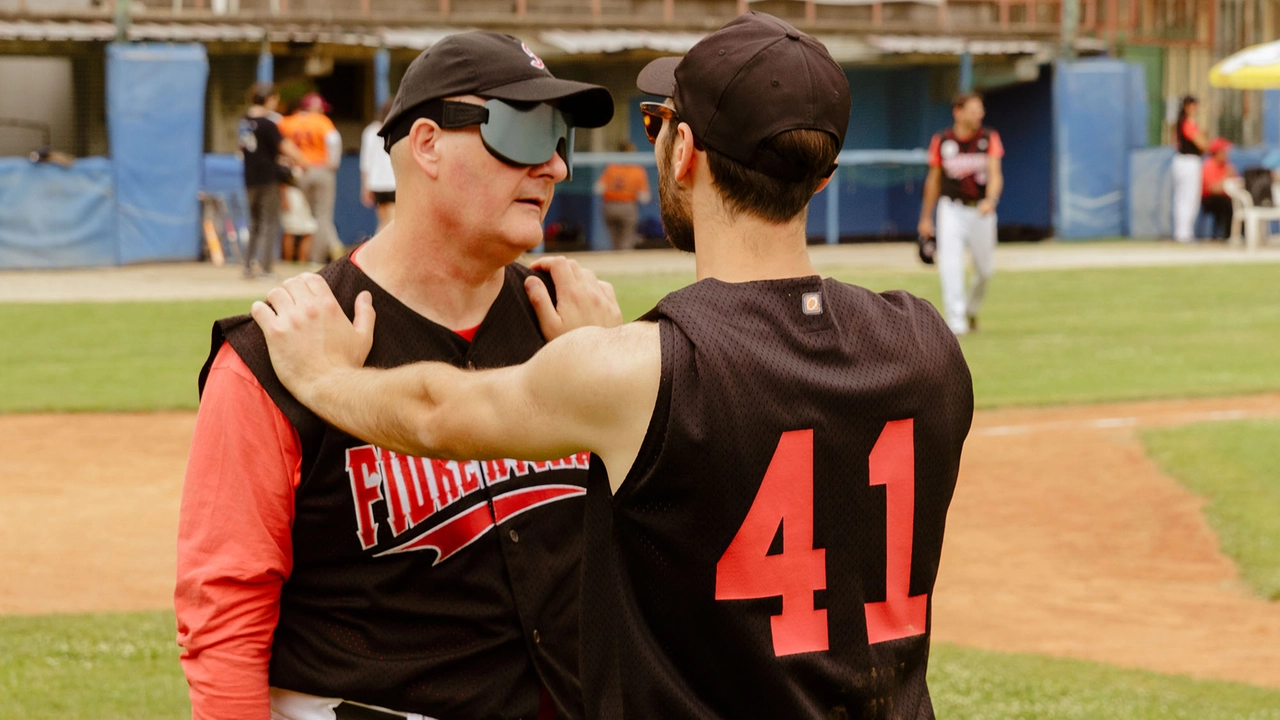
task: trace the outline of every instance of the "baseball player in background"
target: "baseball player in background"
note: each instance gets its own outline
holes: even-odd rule
[[[952,331],[959,336],[977,329],[978,314],[994,270],[994,252],[997,240],[997,207],[1003,187],[1002,160],[1004,150],[998,133],[982,125],[985,113],[982,97],[973,93],[961,93],[953,101],[953,126],[933,136],[929,151],[929,167],[918,230],[922,237],[936,237],[936,261],[940,278],[945,316]],[[966,247],[972,256],[975,274],[972,285],[967,284]],[[935,205],[937,213],[936,228],[934,221]]]
[[[900,291],[879,294],[817,275],[806,249],[807,203],[829,180],[850,119],[850,90],[844,73],[820,43],[776,18],[752,11],[697,43],[684,58],[662,58],[645,67],[636,84],[665,102],[641,104],[658,163],[662,220],[674,247],[695,252],[699,282],[666,296],[642,321],[616,328],[584,328],[555,339],[523,366],[470,373],[438,362],[385,370],[364,368],[367,349],[382,332],[385,302],[364,293],[356,301],[353,324],[318,275],[293,278],[252,308],[281,378],[311,408],[349,432],[400,451],[462,457],[552,457],[583,449],[592,451],[582,574],[582,679],[588,718],[670,720],[934,717],[926,681],[931,602],[947,512],[972,414],[972,383],[957,341],[930,303]]]
[[[1174,128],[1174,140],[1176,152],[1172,165],[1174,188],[1174,238],[1179,242],[1193,242],[1195,238],[1195,224],[1200,211],[1203,186],[1202,179],[1202,156],[1208,148],[1209,141],[1194,118],[1199,106],[1197,98],[1188,94],[1182,99],[1181,106]]]
[[[353,720],[579,719],[583,713],[578,673],[579,583],[587,456],[570,453],[542,462],[441,455],[409,456],[356,439],[309,412],[279,383],[258,326],[245,315],[215,323],[211,352],[200,379],[202,394],[181,503],[175,602],[182,662],[196,719]],[[537,56],[516,38],[486,31],[453,35],[424,52],[409,66],[381,133],[390,151],[398,188],[398,221],[322,272],[345,308],[371,292],[380,306],[380,333],[367,358],[372,365],[387,368],[431,359],[463,367],[494,368],[527,361],[550,338],[584,324],[622,322],[611,288],[564,258],[547,260],[538,273],[514,262],[539,244],[556,182],[566,179],[576,126],[602,127],[613,115],[613,100],[605,88],[554,78]]]

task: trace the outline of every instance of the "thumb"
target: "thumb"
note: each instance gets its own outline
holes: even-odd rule
[[[354,307],[353,327],[358,334],[364,337],[371,337],[373,332],[375,320],[375,313],[372,302],[372,297],[370,291],[362,291],[357,296]]]
[[[544,337],[549,340],[558,335],[562,320],[557,311],[546,287],[540,278],[531,275],[525,281],[526,292],[538,318]]]

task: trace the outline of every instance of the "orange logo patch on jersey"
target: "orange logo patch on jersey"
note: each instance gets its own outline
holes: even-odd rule
[[[803,294],[802,301],[802,309],[805,315],[817,315],[822,313],[822,300],[821,293],[817,292]]]

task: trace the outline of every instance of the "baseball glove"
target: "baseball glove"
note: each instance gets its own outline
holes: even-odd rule
[[[917,248],[920,259],[923,263],[933,265],[936,251],[936,242],[934,238],[921,235],[917,237]]]

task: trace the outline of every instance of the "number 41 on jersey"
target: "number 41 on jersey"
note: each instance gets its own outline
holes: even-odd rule
[[[827,588],[826,550],[814,547],[813,429],[783,432],[755,499],[742,525],[717,564],[716,600],[740,600],[782,596],[782,613],[771,617],[773,647],[777,656],[828,650],[829,646],[827,610],[815,608],[814,593]],[[886,423],[868,458],[871,486],[886,486],[886,601],[864,604],[868,641],[874,644],[925,633],[928,594],[909,596],[914,522],[914,421],[907,419]],[[768,554],[780,524],[783,532],[783,553]]]

